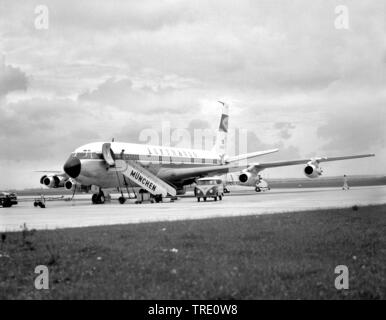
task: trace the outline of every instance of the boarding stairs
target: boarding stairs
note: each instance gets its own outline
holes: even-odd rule
[[[175,188],[174,188],[164,181],[145,168],[141,165],[132,160],[125,161],[123,160],[115,160],[115,170],[118,171],[130,180],[153,195],[162,195],[162,197],[166,197],[168,194],[173,197],[175,197],[177,193]]]
[[[115,159],[115,156],[110,147],[110,143],[104,143],[102,150],[103,156],[106,162],[110,166],[110,170],[118,171],[119,172],[139,186],[153,195],[162,195],[162,197],[166,197],[168,194],[173,197],[177,195],[176,189],[164,181],[148,170],[140,164],[132,160],[124,161],[126,160]]]

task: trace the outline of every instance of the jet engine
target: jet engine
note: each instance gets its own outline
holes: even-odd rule
[[[240,174],[238,178],[241,183],[246,184],[252,180],[253,176],[250,172],[244,172]]]
[[[71,179],[68,179],[64,184],[64,188],[67,190],[72,190],[76,187],[76,183]]]
[[[261,176],[258,174],[256,174],[246,171],[240,174],[238,178],[240,183],[242,184],[249,185],[255,185],[261,182]]]
[[[64,181],[63,177],[54,175],[50,176],[44,175],[46,176],[42,176],[40,180],[40,183],[48,187],[49,188],[56,188],[63,187],[64,185]]]
[[[262,179],[261,175],[257,174],[246,171],[240,174],[238,180],[239,178],[240,185],[249,186],[254,186],[256,192],[259,192],[263,190],[269,190],[269,188],[268,183],[264,180]]]
[[[322,175],[322,168],[319,167],[318,163],[312,162],[308,162],[304,169],[304,173],[306,177],[311,178],[316,178]]]
[[[85,186],[78,183],[72,179],[70,178],[64,182],[64,188],[69,191],[73,191],[76,189],[77,191],[84,192],[89,192],[91,188],[90,186]]]

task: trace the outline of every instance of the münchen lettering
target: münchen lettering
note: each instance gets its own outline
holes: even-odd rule
[[[137,181],[144,186],[145,186],[154,191],[155,191],[157,186],[145,177],[141,175],[141,173],[137,171],[133,170],[132,170],[130,174],[130,176],[136,180]]]

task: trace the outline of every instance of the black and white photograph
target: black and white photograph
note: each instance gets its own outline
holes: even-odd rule
[[[140,0],[52,0],[0,1],[0,300],[142,300],[140,314],[147,319],[234,318],[242,316],[242,302],[261,300],[382,300],[386,298],[386,111],[386,1],[360,0]]]

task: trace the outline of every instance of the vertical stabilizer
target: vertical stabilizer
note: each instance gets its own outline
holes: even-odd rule
[[[229,108],[228,104],[224,103],[225,102],[217,101],[222,104],[222,112],[219,126],[216,138],[215,144],[212,150],[215,154],[220,156],[220,158],[223,158],[226,153],[227,145],[228,124],[229,114]]]

